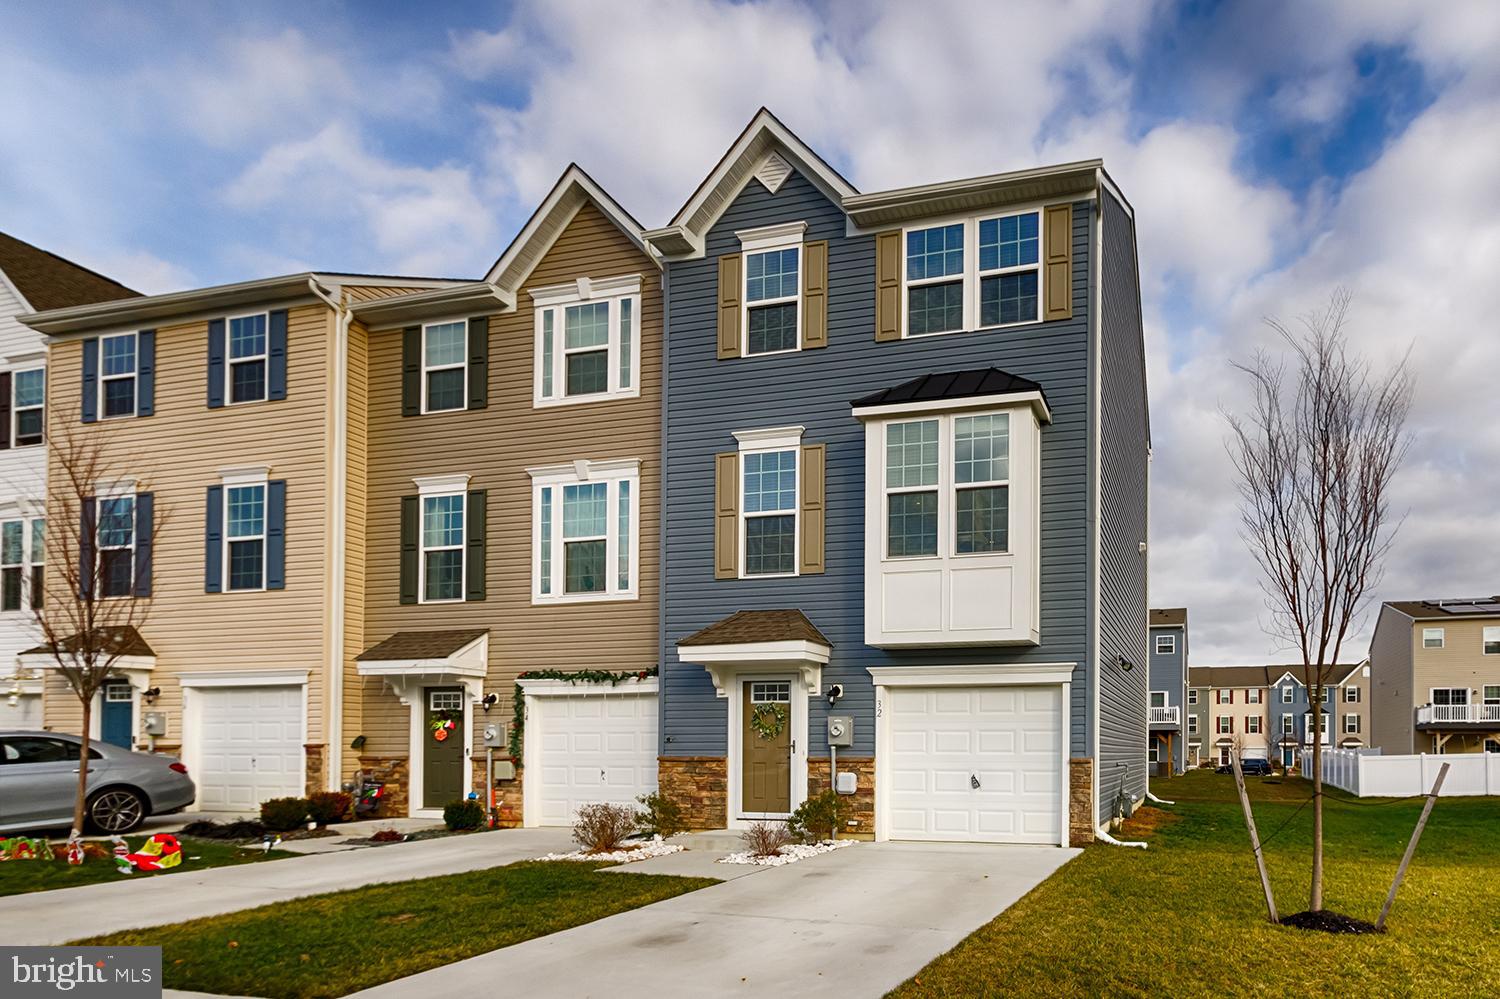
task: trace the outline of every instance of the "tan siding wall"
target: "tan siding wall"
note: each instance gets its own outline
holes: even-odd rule
[[[1227,737],[1238,741],[1246,755],[1269,756],[1270,713],[1268,703],[1272,691],[1264,687],[1250,688],[1234,687],[1229,689],[1233,691],[1234,704],[1217,704],[1212,691],[1205,692],[1208,700],[1209,713],[1208,720],[1209,729],[1203,740],[1205,753],[1217,758],[1219,750],[1218,739]],[[1217,732],[1218,718],[1226,715],[1234,718],[1234,732],[1226,736]],[[1247,717],[1260,717],[1261,732],[1254,734],[1247,733]],[[1261,702],[1257,704],[1247,703],[1247,689],[1258,689]]]
[[[154,709],[168,714],[168,733],[158,744],[175,748],[183,737],[179,676],[190,671],[241,669],[308,669],[308,743],[323,741],[326,591],[327,393],[329,310],[319,304],[293,308],[288,319],[288,399],[210,410],[206,405],[206,322],[158,328],[154,416],[111,420],[89,425],[79,423],[82,345],[77,339],[54,345],[49,356],[54,441],[63,427],[101,443],[112,477],[135,476],[141,490],[155,493],[157,532],[150,617],[141,631],[158,656],[152,683],[163,691]],[[204,592],[205,489],[220,482],[220,470],[226,467],[269,464],[271,478],[287,479],[286,590],[212,595]],[[55,728],[76,727],[77,704],[70,696],[47,698],[46,721]]]
[[[343,704],[342,770],[345,777],[358,767],[358,753],[349,749],[349,742],[362,731],[363,703],[362,680],[357,674],[354,658],[362,650],[365,624],[365,564],[367,519],[368,423],[366,416],[368,402],[369,342],[368,332],[356,321],[349,330],[348,371],[348,402],[347,493],[345,609],[343,664]]]
[[[1412,654],[1414,633],[1411,619],[1390,607],[1382,607],[1371,646],[1371,732],[1370,745],[1393,755],[1414,753],[1414,708],[1420,702],[1414,699],[1412,683]]]
[[[659,274],[651,264],[596,208],[585,205],[522,287],[554,285],[582,276],[597,278],[642,274],[641,397],[533,410],[533,311],[523,290],[515,313],[491,317],[489,406],[486,410],[403,418],[400,414],[401,335],[397,330],[376,334],[371,341],[368,551],[364,648],[400,630],[470,627],[490,628],[490,671],[485,688],[502,698],[490,720],[509,721],[514,676],[528,669],[644,669],[657,663],[662,311]],[[639,598],[632,601],[540,607],[531,606],[531,485],[527,466],[613,458],[637,458],[641,461]],[[416,493],[413,476],[469,472],[472,489],[488,489],[488,600],[474,603],[401,606],[398,594],[400,497]],[[408,713],[376,680],[364,682],[366,754],[405,754],[408,749]],[[476,718],[476,740],[483,728]]]
[[[1500,684],[1500,655],[1483,655],[1482,628],[1500,626],[1500,618],[1476,619],[1455,619],[1446,620],[1418,620],[1412,627],[1413,686],[1413,705],[1424,705],[1431,702],[1431,690],[1435,687],[1462,687],[1470,690],[1470,703],[1480,703],[1485,684]],[[1485,733],[1474,731],[1450,739],[1445,745],[1444,752],[1482,752]],[[1445,632],[1444,648],[1426,650],[1421,643],[1421,630],[1426,627],[1443,627]],[[1435,752],[1431,733],[1417,733],[1417,752]]]

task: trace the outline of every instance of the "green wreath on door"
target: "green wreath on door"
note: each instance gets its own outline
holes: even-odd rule
[[[767,702],[754,705],[751,712],[749,721],[751,727],[761,739],[769,741],[779,736],[786,727],[788,715],[786,704],[771,702]]]

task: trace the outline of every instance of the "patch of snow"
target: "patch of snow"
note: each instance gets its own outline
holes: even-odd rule
[[[854,845],[855,840],[830,840],[812,844],[793,844],[781,847],[775,856],[756,856],[746,851],[734,853],[719,859],[718,863],[755,865],[760,866],[782,866],[838,849]]]
[[[679,852],[686,848],[682,845],[665,843],[659,835],[637,847],[601,853],[591,853],[581,850],[564,853],[551,853],[535,859],[543,861],[572,861],[624,863],[646,860]]]

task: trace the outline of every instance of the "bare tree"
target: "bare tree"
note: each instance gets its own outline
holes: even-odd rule
[[[107,458],[97,438],[56,420],[47,441],[49,474],[42,599],[33,601],[34,622],[44,650],[81,705],[79,768],[72,837],[80,835],[85,821],[93,702],[123,656],[131,655],[150,610],[151,558],[166,515],[150,494],[134,490],[114,495],[125,466]]]
[[[1296,331],[1271,318],[1267,322],[1289,349],[1293,370],[1262,350],[1250,364],[1236,363],[1254,387],[1254,407],[1245,415],[1226,414],[1231,432],[1228,448],[1238,477],[1242,536],[1259,566],[1273,636],[1299,652],[1311,687],[1314,817],[1310,910],[1322,910],[1323,878],[1322,696],[1347,641],[1377,585],[1396,527],[1389,514],[1390,484],[1411,443],[1405,428],[1412,395],[1412,381],[1405,358],[1378,376],[1349,346],[1348,335],[1349,292],[1335,290],[1326,309],[1304,318]]]

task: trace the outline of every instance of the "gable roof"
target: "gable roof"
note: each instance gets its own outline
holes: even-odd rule
[[[656,252],[648,245],[641,225],[576,163],[570,163],[551,190],[489,270],[483,280],[496,286],[513,300],[521,284],[547,252],[583,204],[591,201],[660,269]]]
[[[799,609],[777,609],[773,610],[747,610],[734,613],[677,642],[681,647],[730,645],[769,642],[802,641],[820,644],[831,649],[833,645]]]
[[[714,167],[665,227],[645,233],[646,240],[667,256],[689,255],[702,252],[704,235],[754,174],[764,158],[774,151],[788,160],[789,164],[837,204],[859,192],[854,186],[765,107],[761,107]]]
[[[138,292],[98,273],[0,231],[0,270],[25,300],[31,311],[40,311],[140,296]]]
[[[1161,609],[1150,609],[1149,614],[1149,627],[1185,626],[1187,622],[1187,608],[1163,608]]]

